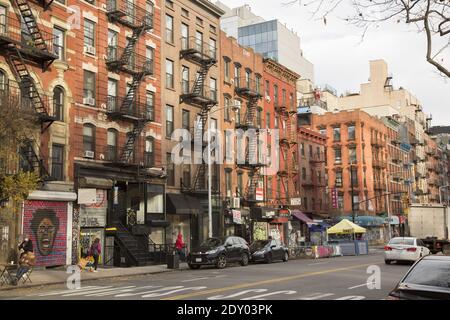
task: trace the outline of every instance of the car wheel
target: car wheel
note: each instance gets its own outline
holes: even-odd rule
[[[283,262],[287,262],[289,258],[289,256],[287,252],[284,253]]]
[[[241,263],[242,266],[247,266],[249,262],[249,258],[247,254],[245,252],[242,256]]]
[[[266,263],[270,264],[271,262],[272,264],[272,254],[270,253],[269,252],[266,256]]]
[[[196,265],[190,264],[188,265],[190,269],[196,270],[200,268],[200,265]]]
[[[390,260],[385,260],[385,264],[390,265],[392,261]]]
[[[218,269],[222,269],[226,267],[227,263],[226,256],[224,255],[219,255],[217,259],[216,266]]]

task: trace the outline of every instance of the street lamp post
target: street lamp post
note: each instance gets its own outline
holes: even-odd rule
[[[392,237],[391,225],[391,221],[390,208],[389,199],[388,174],[390,173],[386,172],[385,178],[386,182],[386,207],[388,218],[389,239],[390,241]]]
[[[355,223],[355,211],[354,194],[354,189],[353,172],[353,162],[351,162],[350,167],[351,192],[351,196],[352,214],[352,222]]]

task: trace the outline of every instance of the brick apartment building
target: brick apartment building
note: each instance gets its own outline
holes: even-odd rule
[[[239,45],[236,39],[228,37],[222,30],[220,34],[221,50],[221,60],[222,66],[220,84],[222,91],[220,106],[216,111],[222,113],[223,119],[222,129],[223,135],[223,146],[224,164],[221,170],[221,188],[224,200],[223,213],[223,231],[227,234],[234,234],[246,237],[249,229],[250,208],[257,203],[255,183],[260,182],[256,179],[252,179],[252,175],[260,168],[257,163],[254,167],[250,167],[245,164],[238,164],[238,157],[243,149],[238,149],[238,137],[234,132],[239,129],[258,129],[263,128],[263,101],[262,97],[263,89],[262,79],[264,70],[263,59],[261,55],[257,54],[250,48],[245,48]],[[239,211],[241,219],[237,218],[233,219],[233,211]],[[234,202],[235,198],[239,198],[239,203]]]
[[[207,187],[208,172],[206,163],[194,164],[188,158],[180,165],[175,165],[171,158],[172,149],[178,144],[179,139],[171,140],[172,133],[179,128],[188,130],[193,138],[201,138],[208,127],[207,120],[207,111],[218,105],[221,94],[220,76],[221,62],[219,58],[220,46],[220,27],[219,18],[224,12],[208,0],[166,1],[162,5],[162,60],[161,64],[162,84],[162,163],[167,169],[167,185],[166,208],[169,225],[164,236],[161,230],[160,236],[152,232],[151,239],[156,243],[174,243],[178,232],[182,232],[183,238],[189,247],[195,247],[207,237],[209,228]],[[213,234],[218,235],[220,222],[219,169],[215,164],[212,168],[212,189],[213,193],[212,216]],[[211,127],[222,131],[223,114],[212,109],[211,114]],[[201,143],[201,152],[191,152],[192,159],[201,156],[205,150],[205,144]]]

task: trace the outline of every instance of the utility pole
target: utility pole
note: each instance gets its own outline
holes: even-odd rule
[[[389,239],[390,241],[392,237],[391,230],[391,218],[390,213],[389,196],[388,178],[388,173],[387,171],[385,176],[386,184],[386,206],[388,218],[389,237]]]
[[[351,196],[352,214],[352,222],[355,223],[355,213],[354,194],[354,190],[353,173],[353,162],[351,162],[350,165],[351,190]]]
[[[211,161],[211,135],[210,112],[208,109],[207,116],[207,120],[208,130],[207,134],[208,144],[208,151],[207,149],[208,155],[208,238],[212,238],[213,234],[212,229],[212,180],[211,172],[212,174]]]

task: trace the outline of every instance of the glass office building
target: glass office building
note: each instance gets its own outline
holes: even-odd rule
[[[266,58],[270,58],[278,62],[278,20],[273,20],[241,27],[238,30],[238,40],[239,44],[253,48],[257,52],[261,54]]]

